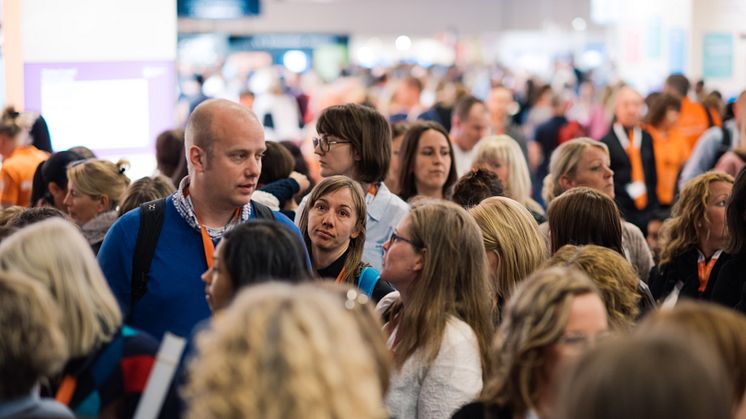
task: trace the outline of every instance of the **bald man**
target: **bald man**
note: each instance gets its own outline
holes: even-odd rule
[[[643,101],[642,96],[630,87],[623,87],[617,94],[614,111],[615,118],[609,133],[600,140],[608,146],[612,169],[614,173],[615,199],[620,210],[625,219],[640,228],[643,232],[647,231],[647,224],[654,210],[658,205],[656,194],[657,177],[656,172],[652,138],[650,134],[641,128]]]
[[[251,200],[262,168],[262,158],[266,149],[263,129],[255,115],[243,106],[223,99],[213,99],[201,103],[192,113],[185,132],[185,151],[188,164],[188,175],[181,183],[177,191],[163,201],[162,211],[163,221],[151,265],[147,273],[145,293],[133,299],[132,275],[134,254],[139,232],[142,212],[152,210],[148,206],[139,208],[124,215],[111,228],[102,245],[97,258],[119,303],[127,323],[149,333],[159,339],[167,331],[186,337],[197,323],[209,317],[211,313],[205,298],[205,286],[200,277],[214,263],[214,249],[223,234],[239,224],[254,218],[273,218],[285,225],[301,237],[298,229],[287,217]]]

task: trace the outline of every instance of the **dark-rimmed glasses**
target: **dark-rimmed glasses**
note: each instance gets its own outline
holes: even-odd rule
[[[417,250],[422,250],[423,248],[415,243],[411,240],[398,235],[396,232],[392,232],[392,233],[389,240],[392,245],[399,241],[407,243]]]
[[[331,140],[328,136],[321,135],[313,138],[312,137],[312,141],[314,148],[319,147],[320,151],[325,153],[330,151],[331,145],[336,144],[340,144],[351,143],[350,141],[338,139]]]

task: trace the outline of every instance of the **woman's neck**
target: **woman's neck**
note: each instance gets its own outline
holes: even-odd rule
[[[722,240],[702,239],[698,245],[698,250],[704,255],[706,259],[710,259],[714,254],[718,250],[722,249],[724,246],[724,242],[723,244]]]
[[[444,199],[444,195],[442,187],[430,187],[422,185],[416,185],[417,195],[418,195],[430,198],[439,199]]]
[[[314,270],[318,271],[318,270],[327,268],[334,262],[340,258],[347,250],[349,247],[349,243],[347,246],[343,246],[339,248],[330,250],[322,249],[312,245],[312,253],[311,257]]]

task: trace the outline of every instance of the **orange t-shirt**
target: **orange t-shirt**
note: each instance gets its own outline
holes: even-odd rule
[[[667,133],[650,126],[644,127],[651,135],[653,139],[653,145],[657,177],[657,184],[656,191],[659,202],[663,205],[672,205],[678,175],[686,161],[690,153],[688,141],[676,129],[669,129]]]
[[[704,131],[710,127],[707,115],[704,106],[685,97],[681,102],[681,108],[679,117],[673,129],[679,136],[684,138],[688,145],[689,154],[693,149],[697,141]],[[708,110],[715,125],[719,126],[723,125],[720,117],[717,113],[710,109]]]
[[[3,161],[0,171],[0,190],[2,190],[0,201],[3,206],[18,205],[26,207],[31,206],[31,197],[33,177],[38,165],[49,157],[49,154],[30,145],[17,147],[12,154]]]

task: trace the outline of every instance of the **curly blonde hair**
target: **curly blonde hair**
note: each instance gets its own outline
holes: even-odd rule
[[[553,267],[538,271],[519,285],[504,310],[503,319],[493,342],[491,353],[494,367],[485,383],[483,391],[479,398],[486,403],[511,408],[515,415],[521,415],[528,410],[537,406],[542,379],[547,363],[547,350],[561,338],[570,313],[573,299],[578,296],[589,294],[600,296],[596,287],[585,274],[572,268],[562,267]]]
[[[685,184],[677,201],[673,206],[671,218],[665,222],[661,228],[661,257],[660,264],[669,263],[673,258],[699,243],[700,234],[710,234],[701,227],[708,221],[706,211],[707,203],[710,197],[709,185],[715,182],[735,183],[733,177],[724,172],[707,172],[692,179]]]
[[[587,274],[598,288],[607,310],[609,324],[612,330],[629,330],[634,326],[639,310],[638,303],[641,297],[637,289],[639,279],[636,272],[630,263],[615,251],[607,248],[595,245],[576,246],[572,245],[565,245],[556,252],[548,261],[546,266],[566,266],[573,267]]]
[[[214,319],[212,328],[197,337],[199,357],[190,364],[190,381],[184,393],[189,403],[188,418],[307,418],[312,419],[349,417],[352,411],[358,418],[386,418],[387,413],[383,405],[383,396],[374,360],[353,317],[332,294],[310,287],[296,287],[286,284],[268,283],[245,289],[237,296],[233,303],[221,316]]]

